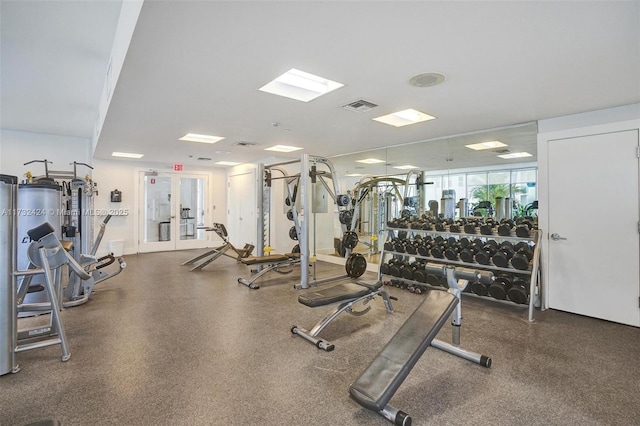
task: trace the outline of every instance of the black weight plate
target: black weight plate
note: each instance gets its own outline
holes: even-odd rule
[[[356,253],[351,253],[345,264],[345,267],[347,275],[352,278],[358,278],[363,275],[366,270],[367,264],[366,260],[362,254]]]
[[[458,259],[458,255],[456,250],[453,248],[447,248],[444,253],[445,257],[449,260],[454,261]]]
[[[441,248],[439,247],[433,247],[430,252],[431,256],[437,258],[444,258],[443,252]]]
[[[291,253],[300,253],[300,248],[299,244],[295,244],[297,245],[294,245],[291,251]]]
[[[476,229],[474,224],[467,224],[465,225],[464,226],[464,232],[468,234],[474,234]]]
[[[286,216],[287,214],[287,219],[291,221],[295,220],[294,219],[293,212],[290,208],[290,210],[288,210]]]
[[[425,257],[429,255],[429,250],[427,246],[425,245],[420,245],[417,250],[419,255],[421,256],[425,256]]]
[[[421,283],[426,283],[426,278],[427,280],[426,274],[424,270],[416,270],[413,275],[413,279]]]
[[[401,269],[401,274],[404,279],[413,280],[414,275],[413,272],[413,268],[409,267],[406,267]]]
[[[356,247],[358,243],[358,234],[353,231],[348,231],[346,232],[345,232],[342,239],[342,243],[344,247],[348,249],[352,249]]]
[[[292,226],[289,231],[289,237],[293,240],[298,240],[298,236],[297,234],[296,227],[294,226]]]
[[[346,225],[351,223],[353,215],[351,211],[347,210],[339,212],[339,220],[341,224],[345,224]]]
[[[395,264],[389,267],[389,271],[390,275],[397,277],[399,277],[401,276],[400,269],[398,265]]]
[[[428,274],[426,277],[426,282],[431,285],[435,286],[439,286],[439,279],[436,275]]]

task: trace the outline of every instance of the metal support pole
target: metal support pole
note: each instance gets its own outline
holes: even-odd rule
[[[265,174],[265,168],[263,163],[258,163],[257,172],[259,179],[257,187],[257,198],[256,205],[258,206],[257,223],[257,233],[256,246],[258,256],[263,256],[264,254],[265,220],[270,213],[271,212],[265,211],[265,193],[264,188],[265,184],[264,180]]]
[[[309,288],[309,219],[310,209],[308,192],[309,186],[309,178],[310,162],[308,154],[302,154],[301,159],[301,171],[298,191],[301,202],[301,207],[300,214],[298,218],[300,222],[300,231],[299,240],[301,260],[301,277],[300,288],[305,289]]]

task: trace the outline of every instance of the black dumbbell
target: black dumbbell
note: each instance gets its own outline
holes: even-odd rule
[[[389,260],[388,264],[389,266],[389,274],[395,277],[399,277],[401,276],[400,269],[401,263],[400,259],[392,258],[394,259]]]
[[[529,283],[521,278],[513,278],[511,286],[507,291],[507,295],[510,300],[515,303],[522,304],[527,304],[528,300],[529,292]]]
[[[383,246],[385,251],[394,251],[394,239],[390,240],[385,241]]]
[[[441,259],[444,258],[444,252],[446,249],[446,244],[443,240],[443,242],[437,243],[432,246],[430,250],[430,256],[432,257]]]
[[[399,253],[403,253],[407,250],[405,250],[407,241],[406,239],[401,239],[399,238],[394,240],[394,251]]]
[[[497,228],[498,235],[503,236],[509,236],[512,234],[512,230],[514,226],[514,222],[510,219],[503,219]]]
[[[494,298],[500,300],[505,300],[507,295],[507,291],[511,288],[513,277],[508,275],[501,275],[496,277],[488,289],[488,293]]]
[[[453,261],[457,261],[459,258],[459,254],[461,250],[461,246],[457,243],[452,245],[448,245],[444,252],[444,256],[449,260]]]
[[[427,279],[424,262],[418,261],[417,260],[414,264],[415,268],[414,275],[414,280],[421,283],[426,283]]]
[[[384,275],[389,275],[389,264],[384,262],[380,264],[380,273]]]
[[[510,241],[504,241],[498,248],[496,252],[492,257],[492,261],[496,266],[504,268],[508,267],[510,259],[512,258],[515,252],[513,245]]]
[[[493,235],[494,231],[493,226],[493,222],[488,222],[490,223],[485,223],[481,225],[480,226],[480,233],[483,235]]]
[[[476,254],[475,253],[474,259],[477,263],[485,265],[489,264],[492,257],[496,252],[498,248],[498,244],[493,240],[488,240]]]
[[[486,286],[482,283],[478,282],[472,282],[467,287],[471,292],[480,296],[487,296],[488,294],[488,290]]]
[[[412,266],[408,261],[405,261],[401,264],[400,269],[400,273],[402,277],[403,278],[409,280],[413,280],[413,274],[415,270]]]
[[[405,249],[406,253],[414,255],[417,254],[417,249],[419,242],[416,242],[415,240],[411,240],[406,242]]]
[[[515,269],[522,270],[528,270],[529,264],[533,257],[533,251],[531,247],[525,242],[519,242],[515,248],[516,252],[511,259],[511,264]]]
[[[469,263],[473,263],[475,254],[482,249],[484,243],[480,239],[476,239],[467,246],[460,250],[459,256],[462,261]]]
[[[519,218],[516,222],[517,225],[515,231],[517,236],[522,238],[526,238],[530,237],[530,231],[533,227],[533,225],[531,221],[527,219]]]

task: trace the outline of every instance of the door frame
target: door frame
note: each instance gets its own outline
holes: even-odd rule
[[[549,298],[548,285],[549,280],[548,269],[544,266],[549,264],[549,237],[546,232],[549,228],[549,220],[550,216],[549,207],[549,144],[558,139],[572,138],[640,129],[640,119],[624,120],[600,124],[586,125],[581,127],[573,123],[575,127],[538,133],[537,141],[538,161],[538,199],[539,203],[538,216],[539,228],[544,232],[541,244],[541,260],[542,278],[541,289],[542,295],[540,308],[544,310],[549,308]]]
[[[204,239],[181,240],[179,223],[180,215],[176,206],[180,204],[180,199],[179,195],[181,178],[201,178],[205,179],[204,191],[205,202],[204,223],[207,224],[210,216],[210,208],[211,196],[210,191],[212,175],[209,172],[195,171],[189,173],[175,172],[171,170],[160,170],[138,169],[136,183],[136,207],[135,212],[136,252],[141,253],[167,251],[173,251],[186,249],[205,248],[210,245],[208,234]],[[144,242],[144,222],[145,215],[144,176],[150,173],[155,173],[162,177],[171,176],[171,187],[172,199],[170,205],[171,227],[171,240],[164,242]]]

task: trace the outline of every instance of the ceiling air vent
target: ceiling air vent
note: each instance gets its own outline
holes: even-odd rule
[[[494,153],[501,154],[505,154],[510,152],[510,150],[508,149],[496,149],[498,150],[493,150]]]
[[[249,147],[256,146],[259,144],[250,142],[242,141],[240,141],[236,143],[233,145],[243,147]]]
[[[212,159],[213,158],[203,157],[198,157],[197,160],[202,161],[211,161]]]
[[[370,111],[372,109],[378,106],[378,105],[368,101],[361,99],[356,101],[355,101],[342,106],[345,109],[353,111],[362,112]]]

